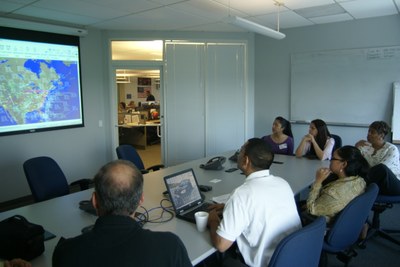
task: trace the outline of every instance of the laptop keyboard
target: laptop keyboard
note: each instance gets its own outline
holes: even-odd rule
[[[185,212],[185,216],[190,217],[188,216],[193,217],[194,217],[194,214],[199,211],[208,211],[208,207],[212,204],[210,203],[204,202],[203,204],[197,207],[192,210],[191,210],[186,213]]]

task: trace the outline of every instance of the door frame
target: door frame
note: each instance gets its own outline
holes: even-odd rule
[[[113,152],[112,159],[118,159],[115,153],[115,149],[119,144],[118,121],[118,114],[116,114],[118,107],[118,90],[116,80],[116,70],[119,69],[151,70],[159,70],[160,76],[160,125],[161,133],[165,132],[164,127],[164,100],[163,79],[163,62],[161,61],[148,62],[128,61],[112,61],[109,73],[110,79],[110,103],[110,111],[111,139],[111,151]],[[163,134],[161,134],[161,163],[163,163],[165,158],[164,145],[165,139]]]

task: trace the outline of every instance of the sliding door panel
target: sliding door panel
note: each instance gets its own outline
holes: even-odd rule
[[[204,98],[204,52],[205,46],[202,44],[190,44],[166,43],[164,85],[165,83],[165,132],[166,165],[170,166],[195,159],[204,157],[205,153],[205,124],[204,111],[205,107]]]
[[[245,82],[245,66],[244,62],[245,44],[208,44],[207,49],[206,93],[206,155],[214,155],[228,150],[237,149],[243,144],[245,137],[245,101],[246,97]]]

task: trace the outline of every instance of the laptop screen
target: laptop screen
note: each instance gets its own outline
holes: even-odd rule
[[[187,210],[185,209],[198,204],[202,201],[201,195],[198,186],[194,173],[192,169],[187,169],[174,174],[169,175],[164,178],[165,183],[171,199],[177,213],[179,213],[182,209]]]

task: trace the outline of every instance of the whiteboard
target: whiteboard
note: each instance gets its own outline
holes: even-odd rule
[[[393,85],[393,104],[392,125],[392,134],[393,132],[392,141],[393,143],[400,144],[400,82],[395,82]]]
[[[291,86],[290,109],[290,119],[294,121],[308,121],[318,118],[322,119],[328,123],[342,125],[367,126],[374,120],[384,120],[390,122],[392,111],[392,83],[400,79],[400,46],[382,47],[324,51],[291,54]]]

